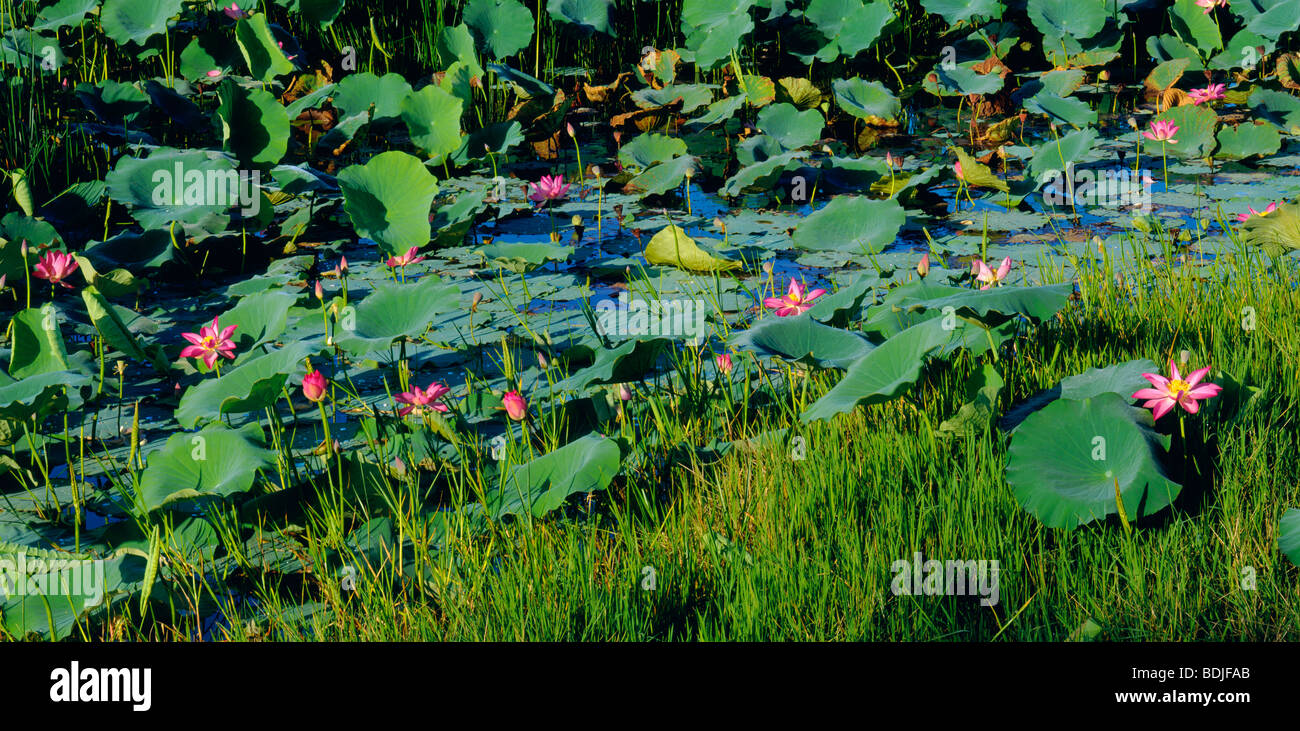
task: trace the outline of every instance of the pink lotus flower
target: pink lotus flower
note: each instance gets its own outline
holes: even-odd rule
[[[730,373],[733,367],[731,355],[723,353],[715,357],[715,363],[718,369],[723,373]]]
[[[327,381],[320,371],[316,370],[305,375],[302,381],[302,388],[304,396],[310,401],[318,403],[323,400],[326,391]]]
[[[923,278],[927,275],[929,268],[929,262],[928,253],[925,253],[918,263],[916,269],[919,276]]]
[[[51,251],[46,253],[34,267],[33,275],[38,278],[49,280],[52,284],[56,283],[66,288],[74,288],[64,280],[72,273],[78,269],[78,264],[72,255],[58,251]]]
[[[1208,14],[1217,6],[1228,7],[1229,3],[1229,0],[1196,0],[1195,4],[1200,7],[1204,8],[1203,14]]]
[[[201,326],[199,333],[183,333],[182,337],[192,344],[181,351],[181,357],[189,357],[200,358],[207,368],[212,369],[215,365],[219,356],[234,360],[235,345],[230,338],[238,325],[231,325],[221,330],[216,316],[210,326]]]
[[[426,258],[417,255],[419,247],[413,246],[400,256],[391,256],[386,263],[388,267],[405,267],[422,261]]]
[[[508,416],[515,421],[521,421],[525,418],[527,411],[527,404],[524,398],[516,391],[513,390],[506,393],[503,397],[503,404]]]
[[[1146,373],[1142,375],[1155,387],[1140,389],[1131,396],[1136,399],[1147,399],[1142,407],[1153,409],[1153,418],[1158,419],[1178,405],[1182,406],[1188,413],[1196,413],[1199,409],[1198,401],[1211,398],[1219,394],[1222,389],[1217,385],[1209,383],[1198,385],[1210,370],[1208,366],[1193,372],[1185,379],[1181,376],[1175,363],[1172,359],[1168,362],[1172,377],[1166,378],[1160,374]]]
[[[564,183],[562,177],[558,176],[543,176],[539,182],[530,184],[529,188],[532,192],[528,195],[529,199],[535,202],[543,202],[557,199],[565,196],[572,185]]]
[[[977,259],[973,262],[972,271],[977,281],[984,283],[980,290],[986,290],[995,284],[998,284],[1006,278],[1011,268],[1011,260],[1008,255],[1001,263],[996,271],[991,270],[983,260]]]
[[[1171,144],[1177,144],[1177,140],[1172,137],[1177,133],[1179,127],[1172,122],[1167,120],[1157,120],[1150,123],[1150,131],[1143,131],[1142,135],[1147,138],[1156,141],[1167,142]]]
[[[1237,218],[1238,222],[1244,223],[1252,217],[1252,215],[1261,217],[1266,216],[1276,210],[1277,206],[1277,202],[1272,202],[1267,206],[1263,212],[1256,211],[1253,207],[1248,207],[1249,213],[1243,213],[1238,215]]]
[[[1203,88],[1199,89],[1193,89],[1188,93],[1194,104],[1198,105],[1202,103],[1215,101],[1225,99],[1226,84],[1219,84],[1210,84]]]
[[[206,72],[206,75],[210,78],[215,79],[220,77],[223,75],[223,71],[219,69],[213,69]]]
[[[954,170],[956,175],[958,179],[964,180],[964,177],[961,162],[957,161],[954,165]]]
[[[448,407],[444,404],[436,401],[450,392],[449,387],[438,383],[431,383],[428,387],[422,390],[417,386],[412,385],[410,391],[397,394],[394,398],[398,402],[408,405],[398,411],[399,416],[405,416],[418,409],[427,406],[438,412],[448,412]]]
[[[620,400],[626,402],[632,400],[633,396],[633,392],[628,385],[624,383],[625,384],[620,384],[618,393]]]
[[[801,314],[813,306],[813,301],[826,293],[826,289],[815,289],[805,295],[802,283],[791,277],[786,296],[780,297],[769,297],[764,300],[764,305],[775,310],[778,317],[785,317]]]
[[[232,3],[229,7],[223,7],[222,10],[225,15],[233,20],[236,20],[249,17],[249,13],[239,7],[236,3]]]

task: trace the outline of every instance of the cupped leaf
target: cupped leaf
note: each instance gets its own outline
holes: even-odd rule
[[[342,321],[345,334],[339,338],[338,345],[344,349],[359,355],[387,346],[401,337],[417,337],[425,332],[434,316],[456,309],[460,303],[460,291],[459,286],[429,275],[412,284],[386,283],[379,285],[356,306],[354,322]]]
[[[837,79],[832,84],[835,97],[842,110],[858,118],[869,119],[873,118],[890,119],[896,117],[901,109],[901,102],[882,83],[875,81],[867,81],[858,77],[848,79]]]
[[[731,338],[733,347],[754,352],[766,357],[778,357],[788,361],[802,362],[819,366],[846,369],[877,346],[860,335],[825,325],[810,317],[796,316],[792,317],[770,317]]]
[[[1059,399],[1027,418],[1013,438],[1008,451],[1006,477],[1022,507],[1049,527],[1070,529],[1116,513],[1121,498],[1125,516],[1134,521],[1151,515],[1173,503],[1182,486],[1167,477],[1159,460],[1161,450],[1168,447],[1168,439],[1152,431],[1149,411],[1131,406],[1126,398],[1112,392],[1082,400]]]
[[[605,489],[620,471],[622,453],[618,441],[598,434],[589,434],[560,448],[517,467],[511,471],[499,486],[493,486],[487,496],[486,513],[494,519],[499,519],[507,515],[530,515],[540,517],[562,505],[571,495]]]
[[[275,453],[263,446],[264,440],[261,427],[256,424],[249,424],[237,430],[215,422],[194,433],[182,433],[171,436],[161,449],[148,455],[147,466],[141,475],[140,496],[144,510],[152,511],[175,501],[228,496],[249,491],[258,471],[273,463]]]
[[[255,356],[215,378],[205,378],[185,391],[175,412],[175,418],[182,428],[191,429],[205,421],[217,421],[222,414],[258,412],[273,405],[281,396],[289,376],[305,372],[304,359],[320,350],[320,345],[304,342],[299,342],[287,347]]]
[[[678,267],[689,271],[704,272],[726,271],[738,268],[743,264],[710,253],[700,248],[697,242],[676,225],[670,224],[653,236],[647,244],[643,254],[649,264],[660,264]]]
[[[810,145],[817,141],[825,124],[825,120],[819,110],[813,109],[799,111],[793,104],[781,103],[767,106],[759,113],[757,121],[759,129],[765,134],[773,136],[785,149],[796,149]]]
[[[395,150],[377,154],[364,165],[350,166],[339,173],[337,181],[343,193],[345,209],[358,235],[374,240],[387,255],[402,253],[412,246],[422,246],[430,240],[431,232],[429,217],[433,199],[438,190],[436,179],[417,158],[407,153]]]
[[[528,46],[533,36],[534,18],[531,11],[516,0],[470,0],[464,11],[463,19],[474,35],[479,47],[495,59],[503,59],[513,55]]]

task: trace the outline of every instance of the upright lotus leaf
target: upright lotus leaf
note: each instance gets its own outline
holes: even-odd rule
[[[157,373],[164,374],[168,371],[168,365],[159,346],[146,346],[141,344],[135,335],[130,331],[118,310],[119,308],[111,303],[93,286],[83,288],[81,294],[88,314],[97,332],[112,347],[127,356],[142,363],[150,364]]]
[[[122,555],[93,560],[89,555],[24,547],[30,567],[35,560],[52,560],[61,562],[54,566],[43,562],[41,570],[30,573],[28,580],[44,587],[42,591],[0,596],[0,614],[6,634],[19,640],[35,637],[56,642],[64,640],[85,626],[93,617],[102,616],[102,608],[116,595],[135,590],[138,585],[144,559],[133,555]],[[102,571],[103,580],[93,590],[89,582],[69,581],[69,577],[77,575],[88,576]],[[8,548],[0,543],[0,557]]]
[[[141,233],[127,231],[101,242],[96,242],[88,245],[84,252],[86,257],[94,266],[107,269],[116,266],[121,266],[137,274],[142,274],[160,269],[176,260],[177,252],[171,241],[171,236],[167,230],[155,229]]]
[[[876,347],[870,341],[858,334],[823,324],[810,317],[768,317],[752,327],[735,335],[731,340],[732,347],[753,352],[765,357],[777,357],[791,361],[808,363],[822,367],[846,368]]]
[[[273,289],[241,297],[234,307],[218,316],[218,320],[222,328],[232,325],[237,326],[231,338],[235,343],[237,358],[242,359],[253,352],[257,346],[271,342],[286,330],[289,310],[299,298],[294,292]]]
[[[721,99],[710,104],[705,112],[691,120],[687,124],[688,128],[697,129],[703,129],[732,119],[735,115],[746,103],[746,96],[738,94]]]
[[[1101,3],[1087,2],[1078,2],[1074,0],[1028,0],[1026,12],[1031,21],[1038,30],[1046,36],[1055,37],[1069,36],[1078,39],[1089,38],[1101,31],[1108,16],[1107,7]]]
[[[937,430],[940,434],[956,436],[973,436],[983,432],[991,423],[997,407],[998,397],[1004,385],[1004,381],[993,364],[987,362],[981,370],[974,373],[965,385],[966,391],[966,401],[953,418],[944,420]]]
[[[259,13],[237,21],[235,29],[236,41],[253,78],[265,83],[271,83],[276,76],[292,73],[295,69],[294,65],[285,55],[269,26],[266,14]]]
[[[43,8],[38,13],[31,29],[38,31],[45,31],[56,30],[66,27],[78,28],[84,21],[87,15],[95,11],[100,4],[100,0],[60,0]]]
[[[358,235],[374,240],[386,256],[401,253],[413,246],[422,246],[430,240],[431,232],[429,217],[433,199],[439,190],[436,179],[417,158],[405,152],[393,150],[372,157],[366,164],[347,167],[338,174],[337,181],[343,193],[345,209]]]
[[[1143,139],[1144,152],[1149,155],[1159,155],[1163,151],[1170,155],[1185,158],[1201,158],[1209,155],[1215,144],[1215,128],[1218,118],[1216,113],[1205,106],[1192,105],[1171,108],[1156,116],[1152,121],[1171,121],[1179,128],[1174,137],[1179,141],[1175,144],[1165,143]]]
[[[1024,108],[1028,111],[1046,115],[1055,122],[1063,122],[1077,128],[1096,124],[1098,119],[1097,112],[1082,100],[1074,97],[1062,97],[1044,89],[1024,102]]]
[[[806,19],[816,25],[818,30],[838,48],[836,54],[851,58],[872,45],[892,18],[893,12],[889,3],[878,0],[811,0],[804,15]]]
[[[1101,368],[1093,368],[1079,374],[1065,378],[1053,387],[1039,393],[1008,411],[999,426],[1005,431],[1015,431],[1029,415],[1056,399],[1063,398],[1079,401],[1108,393],[1114,393],[1130,399],[1131,394],[1150,385],[1142,374],[1160,372],[1161,368],[1151,359],[1140,359]]]
[[[681,13],[681,30],[685,37],[685,46],[695,53],[696,66],[702,69],[712,69],[738,49],[740,43],[754,28],[754,22],[748,11],[757,4],[756,0],[684,0]]]
[[[436,86],[430,85],[407,96],[401,106],[401,117],[408,129],[412,143],[436,164],[459,148],[461,141],[460,118],[464,105],[461,99]]]
[[[959,147],[954,147],[953,150],[962,168],[962,173],[961,177],[965,184],[972,187],[982,187],[991,188],[1005,192],[1010,192],[1007,182],[998,177],[989,167],[976,160]]]
[[[1204,9],[1196,4],[1196,0],[1175,0],[1169,11],[1171,26],[1175,34],[1185,41],[1193,44],[1206,56],[1222,47],[1223,43],[1218,24],[1212,15],[1204,13]]]
[[[495,59],[504,59],[526,48],[532,39],[535,22],[532,12],[516,0],[471,0],[464,9],[463,20],[473,34],[479,47]]]
[[[818,298],[813,306],[808,312],[810,317],[821,322],[841,327],[858,316],[869,296],[874,300],[874,285],[880,280],[872,272],[859,275],[850,283],[833,292]]]
[[[1165,62],[1182,59],[1190,63],[1201,61],[1196,47],[1171,34],[1147,36],[1146,47],[1149,54],[1158,61]]]
[[[1191,60],[1185,57],[1172,59],[1159,64],[1148,74],[1144,81],[1144,88],[1150,93],[1160,93],[1174,86],[1179,81]]]
[[[463,166],[494,156],[502,155],[515,146],[525,142],[521,124],[516,120],[488,125],[463,136],[458,150],[450,157],[454,164]]]
[[[143,45],[151,38],[167,31],[169,20],[181,14],[184,0],[105,0],[100,10],[100,24],[106,36],[117,43],[124,44],[131,42]]]
[[[533,76],[504,64],[494,63],[488,64],[488,68],[502,80],[511,83],[517,96],[523,99],[538,99],[546,102],[549,106],[557,95],[557,89],[553,86],[542,81]]]
[[[716,272],[733,270],[742,266],[741,262],[726,259],[710,253],[700,248],[696,241],[685,233],[680,227],[670,224],[653,236],[647,244],[643,254],[649,264],[668,265],[695,272]]]
[[[1252,91],[1248,99],[1248,103],[1254,110],[1257,115],[1277,125],[1290,134],[1300,134],[1300,98],[1286,92],[1259,87]]]
[[[1259,121],[1255,123],[1248,122],[1234,126],[1225,126],[1220,129],[1216,137],[1218,146],[1214,153],[1214,157],[1228,159],[1242,159],[1254,156],[1265,156],[1275,154],[1281,147],[1281,137],[1275,126]]]
[[[921,0],[921,4],[926,12],[942,16],[949,25],[954,25],[977,16],[988,18],[1001,18],[1005,8],[1000,0]]]
[[[27,308],[14,315],[11,321],[11,350],[8,371],[11,376],[18,378],[54,371],[65,371],[71,369],[65,342],[61,331],[58,313],[52,303],[48,303],[39,308]]]
[[[960,337],[954,330],[945,328],[943,318],[934,318],[919,323],[889,338],[854,362],[839,383],[805,410],[800,419],[805,423],[829,419],[838,414],[849,413],[859,405],[881,403],[895,399],[907,391],[919,378],[927,356],[942,349]]]
[[[687,150],[687,143],[680,138],[657,133],[640,134],[618,150],[618,159],[624,168],[634,171],[641,170],[686,154]]]
[[[475,48],[475,42],[468,26],[462,23],[460,25],[444,27],[439,33],[436,46],[437,53],[442,66],[448,68],[457,63],[462,64],[471,78],[481,78],[484,74],[484,68],[480,65]]]
[[[598,434],[588,434],[558,449],[514,468],[499,485],[490,486],[487,498],[486,512],[494,521],[509,515],[524,515],[529,513],[537,518],[559,507],[572,495],[605,489],[621,469],[622,453],[618,441]]]
[[[147,94],[134,84],[118,82],[110,79],[104,79],[93,85],[85,82],[77,84],[75,93],[81,103],[106,124],[119,125],[134,122],[139,115],[150,107],[150,100]]]
[[[173,434],[161,449],[148,455],[147,465],[141,476],[140,497],[144,510],[153,511],[176,501],[229,496],[249,491],[255,481],[257,472],[274,462],[275,452],[266,448],[261,427],[254,423],[235,429],[213,422],[197,432]]]
[[[1300,566],[1300,509],[1292,508],[1285,512],[1279,525],[1278,538],[1279,548],[1293,564]]]
[[[823,92],[808,79],[801,77],[783,77],[777,82],[776,93],[776,100],[792,104],[799,110],[806,110],[818,108],[823,102]]]
[[[811,145],[817,141],[825,124],[825,120],[820,111],[815,108],[800,112],[793,104],[781,103],[767,106],[758,115],[757,122],[759,129],[765,134],[772,136],[786,149],[795,149]]]
[[[289,137],[290,121],[285,109],[272,94],[261,89],[245,88],[226,77],[220,85],[220,104],[217,111],[222,125],[223,147],[247,167],[267,168],[279,162],[286,153]]]
[[[634,178],[625,185],[625,192],[640,192],[648,194],[663,194],[680,186],[688,173],[693,173],[696,168],[697,159],[689,154],[661,163],[655,164]]]
[[[835,97],[841,109],[853,116],[870,121],[875,118],[887,120],[895,118],[901,110],[901,102],[881,82],[864,80],[858,77],[848,79],[837,79],[831,84]]]
[[[338,340],[339,346],[355,354],[362,355],[378,348],[385,348],[397,339],[405,337],[417,337],[425,332],[436,315],[454,310],[460,306],[460,287],[431,275],[423,277],[416,283],[386,283],[378,285],[356,306],[355,323],[342,322],[345,333]]]
[[[1059,399],[1028,417],[1014,435],[1007,455],[1006,478],[1022,507],[1049,527],[1069,529],[1118,513],[1117,488],[1128,520],[1136,520],[1152,515],[1172,503],[1182,486],[1167,477],[1160,463],[1158,449],[1168,449],[1169,439],[1152,430],[1150,412],[1130,405],[1125,397],[1109,392],[1090,399],[1079,400]]]
[[[236,169],[224,155],[216,155],[197,150],[184,151],[167,148],[157,148],[146,159],[123,155],[105,178],[109,198],[128,207],[132,217],[146,229],[170,229],[171,224],[194,225],[212,232],[223,231],[230,220],[224,211],[238,204],[238,195],[230,196],[233,181],[236,191],[241,184]]]
[[[579,31],[583,35],[590,35],[594,33],[602,33],[613,37],[615,33],[611,22],[612,0],[548,0],[547,11],[553,19]]]
[[[814,251],[836,251],[858,253],[877,253],[895,240],[906,219],[902,206],[895,200],[874,200],[863,197],[840,196],[807,217],[797,226],[792,240],[798,248]]]
[[[217,421],[222,414],[261,412],[279,400],[289,376],[305,372],[304,359],[322,350],[321,341],[314,342],[298,342],[281,349],[257,355],[223,372],[220,377],[206,377],[185,391],[174,414],[177,421],[183,429],[191,429],[205,421]]]
[[[299,9],[305,21],[316,24],[323,28],[331,25],[341,12],[347,0],[298,0]]]
[[[363,72],[347,76],[337,84],[333,99],[333,105],[345,117],[366,115],[375,120],[401,117],[404,101],[412,92],[411,85],[398,73],[389,73],[379,76],[369,72]]]
[[[1244,240],[1251,245],[1258,246],[1271,256],[1280,256],[1292,250],[1300,250],[1300,210],[1294,202],[1280,205],[1273,213],[1262,216],[1252,216],[1240,226]]]
[[[1045,182],[1053,175],[1063,175],[1072,163],[1077,164],[1090,152],[1098,137],[1098,133],[1094,129],[1087,128],[1071,132],[1055,140],[1045,143],[1035,151],[1028,168],[1029,177],[1041,184]]]
[[[236,68],[243,58],[238,45],[228,34],[213,30],[198,34],[186,45],[180,56],[179,72],[186,79],[192,81],[205,81],[210,78],[206,75],[211,71],[223,71]]]
[[[1230,70],[1250,65],[1252,59],[1259,59],[1274,53],[1277,47],[1275,42],[1247,30],[1242,30],[1233,35],[1226,44],[1224,50],[1210,59],[1209,69]],[[1286,86],[1286,76],[1282,65],[1285,54],[1280,54],[1278,58],[1278,69],[1279,80]]]
[[[131,272],[124,268],[107,269],[102,273],[96,269],[95,264],[86,257],[79,254],[72,255],[78,264],[78,270],[84,278],[106,297],[117,298],[130,296],[139,292],[144,285],[144,281],[136,278]]]
[[[1300,0],[1272,0],[1268,2],[1245,2],[1233,6],[1233,10],[1246,20],[1246,30],[1274,41],[1279,40],[1282,34],[1296,30],[1296,18],[1300,17]]]

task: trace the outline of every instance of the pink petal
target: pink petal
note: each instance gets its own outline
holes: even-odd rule
[[[1150,373],[1143,373],[1143,377],[1147,379],[1152,385],[1161,390],[1167,393],[1169,380],[1160,374]]]
[[[1185,379],[1189,388],[1194,387],[1207,375],[1210,370],[1210,366],[1208,366],[1193,372]]]
[[[1200,408],[1196,399],[1185,397],[1179,400],[1179,404],[1189,413],[1196,414]]]
[[[1168,397],[1168,392],[1152,388],[1143,388],[1132,394],[1131,398],[1138,399],[1156,400],[1166,398]]]
[[[1212,398],[1218,395],[1223,389],[1216,384],[1203,384],[1188,391],[1188,394],[1193,398],[1202,400]]]
[[[1173,399],[1165,399],[1160,401],[1160,403],[1156,405],[1153,411],[1153,417],[1157,420],[1174,408],[1175,402]]]

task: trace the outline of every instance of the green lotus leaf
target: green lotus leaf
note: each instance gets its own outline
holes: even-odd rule
[[[553,19],[578,30],[584,35],[590,35],[594,33],[601,33],[611,36],[616,36],[611,23],[612,0],[548,0],[547,11]]]
[[[974,372],[965,385],[966,391],[966,402],[961,405],[958,412],[953,418],[944,420],[939,426],[938,433],[953,436],[974,436],[984,432],[992,422],[997,406],[998,397],[1005,383],[993,364],[987,362],[981,370]]]
[[[41,9],[37,14],[36,19],[32,26],[34,31],[45,31],[56,30],[66,27],[77,28],[84,22],[87,15],[97,12],[100,0],[60,0]]]
[[[977,16],[989,18],[1000,18],[1006,7],[998,0],[921,0],[922,7],[929,13],[942,16],[949,25],[954,25]]]
[[[831,84],[838,104],[844,111],[856,117],[866,119],[874,117],[885,119],[894,119],[901,111],[901,102],[881,82],[864,80],[858,77],[848,79],[837,79]]]
[[[234,166],[225,157],[196,150],[183,151],[158,147],[145,159],[123,155],[105,179],[110,199],[127,206],[132,217],[146,229],[169,229],[172,223],[197,226],[210,232],[223,231],[230,220],[225,211],[238,204],[239,176]]]
[[[232,325],[238,326],[230,338],[236,343],[237,363],[255,355],[255,347],[272,342],[284,332],[287,326],[289,310],[298,301],[298,295],[292,292],[273,289],[241,297],[234,307],[218,316],[218,321],[222,328]]]
[[[1275,127],[1262,122],[1254,123],[1244,123],[1233,127],[1225,126],[1220,129],[1216,137],[1218,146],[1215,152],[1215,157],[1231,159],[1241,159],[1254,156],[1267,156],[1278,152],[1282,143],[1280,135]]]
[[[1218,24],[1212,15],[1204,13],[1204,8],[1195,4],[1195,0],[1175,0],[1169,11],[1171,26],[1175,34],[1185,41],[1194,44],[1205,55],[1222,48],[1223,44]]]
[[[812,251],[837,251],[859,253],[877,253],[895,240],[906,219],[903,209],[896,200],[874,200],[862,197],[841,196],[835,198],[827,205],[806,217],[794,231],[793,242],[799,248]]]
[[[323,29],[333,23],[344,7],[346,0],[298,0],[298,6],[305,21],[316,24]]]
[[[159,345],[148,346],[142,345],[134,333],[126,325],[122,312],[131,313],[130,311],[112,304],[93,285],[83,288],[81,294],[88,314],[97,332],[108,344],[126,356],[139,362],[149,364],[157,373],[164,374],[168,371],[168,365]]]
[[[687,150],[687,143],[679,138],[657,133],[641,134],[618,150],[618,160],[625,168],[635,172],[686,154]]]
[[[1300,509],[1292,508],[1284,513],[1279,525],[1278,538],[1279,548],[1293,564],[1300,566]]]
[[[1078,163],[1090,152],[1098,137],[1098,133],[1090,128],[1070,132],[1057,140],[1045,143],[1035,151],[1028,168],[1030,178],[1043,184],[1052,173],[1061,174],[1073,163]]]
[[[681,113],[686,114],[709,104],[713,101],[713,92],[716,87],[712,85],[700,84],[676,84],[657,89],[651,86],[633,93],[631,97],[635,104],[642,109],[651,109],[671,104],[680,98],[683,102]]]
[[[764,133],[774,138],[786,149],[795,149],[811,145],[817,141],[826,122],[819,110],[811,109],[800,112],[794,105],[786,103],[768,105],[758,115],[757,122],[759,129]]]
[[[532,39],[535,24],[532,12],[516,0],[471,0],[464,9],[463,20],[475,37],[478,47],[495,59],[505,59],[526,48]]]
[[[435,276],[428,275],[413,283],[385,283],[379,285],[356,306],[355,322],[348,322],[345,317],[341,323],[346,334],[339,338],[338,345],[352,353],[362,355],[378,348],[385,348],[397,339],[405,337],[417,337],[425,332],[436,315],[454,310],[460,306],[460,288],[454,283],[445,282]]]
[[[412,143],[434,162],[438,162],[457,150],[461,143],[460,117],[463,109],[463,101],[439,87],[430,85],[407,96],[401,106],[401,116],[409,131]]]
[[[249,491],[255,481],[257,472],[273,463],[275,453],[263,446],[264,439],[261,427],[252,423],[236,430],[220,423],[213,423],[194,433],[179,433],[169,437],[162,448],[148,455],[147,465],[141,476],[140,497],[146,510],[152,511],[176,501],[213,497],[225,497]]]
[[[278,163],[287,151],[290,123],[285,109],[273,95],[264,90],[244,88],[227,78],[220,84],[218,115],[221,121],[223,145],[243,166],[266,168]]]
[[[532,270],[549,262],[565,262],[572,256],[575,250],[573,246],[561,246],[548,243],[509,242],[505,243],[492,243],[475,251],[479,254],[511,271],[522,274]]]
[[[431,232],[429,217],[433,199],[438,190],[436,179],[416,157],[404,152],[394,150],[375,155],[364,165],[349,166],[339,173],[337,181],[343,193],[344,207],[358,235],[374,240],[386,255],[401,253],[413,246],[422,246],[430,240]]]
[[[986,165],[977,161],[961,148],[954,146],[953,150],[962,166],[962,179],[966,185],[973,187],[980,187],[991,188],[1005,192],[1009,192],[1009,187],[1006,181],[1000,178]]]
[[[1078,39],[1090,38],[1102,30],[1107,17],[1107,9],[1103,4],[1087,2],[1081,3],[1070,0],[1028,0],[1026,12],[1032,23],[1043,35],[1053,37],[1068,36]]]
[[[191,81],[209,81],[208,71],[223,71],[235,68],[242,61],[242,55],[238,45],[229,35],[215,31],[208,31],[197,35],[187,44],[181,54],[179,71],[184,78]]]
[[[622,454],[618,441],[598,434],[588,434],[558,449],[514,468],[498,486],[494,485],[487,496],[486,513],[496,521],[507,515],[522,515],[530,513],[537,518],[561,506],[570,495],[605,489],[620,471]]]
[[[120,44],[131,42],[142,45],[151,38],[167,31],[169,20],[181,14],[183,5],[183,0],[105,0],[100,10],[100,25],[107,37]]]
[[[456,26],[448,26],[442,29],[439,33],[436,45],[436,49],[440,62],[449,70],[456,63],[461,63],[470,78],[481,78],[484,74],[484,70],[479,62],[475,47],[475,42],[468,26],[463,23]]]
[[[841,55],[851,58],[872,45],[892,18],[894,14],[889,3],[876,0],[865,2],[861,0],[811,0],[805,12],[805,18],[816,26],[819,31],[837,47],[836,56]]]
[[[236,42],[252,77],[263,83],[271,83],[276,76],[292,73],[296,67],[285,55],[269,26],[266,15],[259,13],[237,21],[235,28]]]
[[[175,412],[175,418],[182,428],[191,429],[205,421],[217,421],[222,414],[260,412],[280,399],[289,377],[305,372],[304,359],[321,351],[320,343],[298,342],[284,348],[256,355],[232,367],[226,364],[220,377],[208,377],[189,387],[182,396]]]
[[[1163,150],[1171,155],[1184,158],[1199,158],[1208,156],[1215,143],[1215,128],[1218,118],[1216,113],[1212,110],[1199,105],[1173,107],[1156,116],[1152,121],[1171,121],[1179,127],[1173,138],[1178,140],[1177,144],[1172,144],[1143,139],[1144,153],[1158,156]]]
[[[404,102],[412,92],[411,85],[398,73],[389,73],[379,76],[369,72],[363,72],[347,76],[337,84],[333,97],[333,104],[343,117],[351,117],[369,114],[373,120],[396,118],[401,116]]]
[[[1158,448],[1167,449],[1169,439],[1152,431],[1150,412],[1130,405],[1127,398],[1111,392],[1083,400],[1059,399],[1028,417],[1013,436],[1007,455],[1006,477],[1022,507],[1049,527],[1069,529],[1118,513],[1117,489],[1128,520],[1137,520],[1153,514],[1174,502],[1182,487],[1167,477],[1160,463]]]
[[[754,352],[764,357],[778,357],[788,361],[801,362],[819,366],[846,369],[877,346],[856,333],[825,325],[810,317],[794,316],[790,317],[768,317],[752,327],[735,335],[731,341],[733,347]]]
[[[39,308],[27,308],[15,314],[11,320],[11,350],[8,371],[11,376],[19,378],[55,371],[72,370],[60,325],[58,312],[52,304],[48,303]]]

